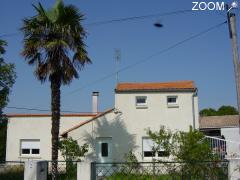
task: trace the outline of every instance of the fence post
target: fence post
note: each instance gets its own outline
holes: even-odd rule
[[[228,179],[231,180],[235,180],[235,179],[240,177],[240,158],[232,158],[227,160],[229,161],[228,165]]]
[[[47,173],[48,166],[47,161],[34,161],[30,160],[32,161],[25,161],[24,174],[24,180],[45,180],[47,179],[47,175],[48,171]]]
[[[91,162],[91,180],[96,180],[96,163],[95,162]]]
[[[83,161],[79,162],[77,162],[77,180],[91,180],[91,162]]]

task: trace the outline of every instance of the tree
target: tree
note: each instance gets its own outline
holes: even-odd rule
[[[16,77],[15,68],[14,64],[9,63],[5,63],[3,56],[3,55],[5,52],[5,46],[7,46],[7,44],[5,41],[1,40],[0,41],[0,161],[4,161],[5,159],[6,144],[7,124],[7,117],[2,114],[2,111],[3,109],[7,104],[9,100],[9,94],[12,87],[15,81]]]
[[[238,113],[237,109],[235,107],[231,106],[223,106],[225,105],[221,106],[218,110],[212,109],[214,108],[209,108],[201,110],[200,113],[201,116],[216,116],[231,115],[237,115]]]
[[[34,16],[23,20],[23,25],[21,29],[24,35],[24,47],[22,53],[29,65],[35,65],[35,75],[41,82],[50,81],[51,93],[52,128],[51,130],[52,136],[52,160],[53,162],[52,167],[53,179],[56,179],[57,171],[58,150],[59,138],[60,112],[60,89],[61,85],[68,85],[75,78],[79,78],[78,70],[82,70],[85,64],[91,63],[86,51],[84,41],[86,34],[81,24],[83,16],[75,6],[71,5],[66,5],[60,0],[58,0],[54,6],[54,7],[48,10],[44,9],[40,3],[36,6],[34,6],[37,14]]]
[[[157,148],[162,147],[166,149],[175,161],[181,164],[180,168],[178,163],[174,163],[166,164],[168,168],[169,173],[178,174],[180,169],[181,178],[188,179],[205,179],[206,176],[212,179],[216,179],[225,175],[222,169],[214,163],[219,160],[218,156],[212,153],[212,151],[208,141],[205,139],[203,134],[197,130],[194,130],[191,126],[188,132],[178,131],[173,133],[169,130],[167,130],[162,126],[159,131],[155,132],[148,130],[147,133],[152,140],[157,144]]]
[[[8,45],[7,44],[5,41],[1,40],[0,41],[0,107],[1,111],[7,104],[9,100],[8,97],[8,96],[13,85],[15,81],[16,77],[15,68],[14,64],[10,63],[6,63],[4,60],[3,55],[5,52],[5,48],[3,47]]]
[[[237,109],[235,107],[231,106],[222,106],[218,109],[218,113],[217,113],[219,116],[224,115],[237,115],[238,113]]]
[[[211,161],[216,160],[216,158],[213,154],[208,141],[204,138],[204,134],[198,131],[199,130],[194,130],[191,126],[188,132],[178,131],[174,133],[172,142],[174,148],[172,149],[172,153],[176,159],[181,161],[188,162]]]
[[[66,162],[66,179],[71,179],[76,176],[77,171],[76,164],[74,165],[73,161],[80,161],[83,156],[88,152],[88,144],[86,144],[86,143],[81,146],[79,146],[76,140],[74,140],[70,137],[71,138],[66,138],[60,141],[59,148],[61,152],[61,153],[64,158]]]
[[[217,111],[215,109],[211,108],[206,108],[208,109],[204,109],[200,111],[200,116],[216,116],[217,115]]]
[[[173,142],[172,154],[176,159],[177,161],[184,162],[182,169],[183,169],[185,178],[186,177],[190,177],[194,179],[206,179],[206,177],[210,179],[216,180],[220,178],[227,178],[226,175],[221,167],[217,162],[219,162],[220,161],[219,156],[213,153],[208,141],[204,138],[204,134],[198,131],[199,130],[194,130],[190,125],[190,128],[188,132],[183,132],[179,131],[174,134],[173,137],[172,144]]]
[[[172,132],[168,129],[165,128],[165,126],[161,126],[159,130],[160,131],[154,132],[149,129],[147,129],[147,134],[155,143],[156,144],[155,147],[153,147],[154,154],[157,153],[157,152],[160,148],[165,150],[164,151],[168,156],[171,149],[171,143],[170,143],[172,136]]]
[[[82,158],[88,151],[88,146],[85,142],[85,144],[81,146],[79,146],[76,140],[74,140],[70,137],[71,138],[66,138],[60,141],[59,146],[59,150],[60,150],[62,155],[66,161],[77,161],[81,160],[81,156]]]

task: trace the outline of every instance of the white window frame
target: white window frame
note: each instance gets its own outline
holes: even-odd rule
[[[167,105],[169,108],[173,108],[171,107],[175,108],[179,107],[178,100],[178,96],[176,95],[170,95],[172,96],[167,96]],[[176,102],[168,102],[169,97],[170,98],[176,98]]]
[[[23,157],[40,157],[41,150],[40,145],[40,139],[20,139],[20,156]],[[24,149],[28,149],[29,151],[29,153],[23,153],[22,150]],[[39,153],[35,154],[33,152],[34,149],[38,149],[39,151]]]
[[[135,98],[135,102],[136,108],[147,108],[148,107],[147,104],[147,96],[136,96]],[[140,99],[145,99],[145,103],[138,103],[137,100]]]
[[[144,152],[148,151],[149,152],[153,151],[152,148],[153,147],[155,146],[156,148],[157,144],[149,137],[142,137],[142,154],[143,160],[159,159],[162,158],[169,157],[169,155],[167,156],[159,156],[158,153],[160,152],[164,152],[164,149],[160,147],[158,151],[156,152],[155,153],[153,156],[147,157],[144,156]],[[144,142],[144,140],[148,141],[149,142]],[[150,146],[152,145],[152,147],[148,147]]]

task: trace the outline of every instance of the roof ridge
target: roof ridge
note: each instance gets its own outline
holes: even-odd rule
[[[112,109],[109,109],[103,112],[98,114],[94,117],[90,119],[80,123],[76,125],[71,128],[69,128],[69,129],[64,131],[64,132],[59,135],[62,136],[63,136],[67,134],[67,133],[72,131],[90,122],[91,122],[96,119],[102,116],[104,116],[104,115],[109,113],[113,111],[115,108],[110,108]]]

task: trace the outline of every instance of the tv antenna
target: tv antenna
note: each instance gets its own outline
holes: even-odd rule
[[[121,52],[120,49],[115,49],[115,54],[116,68],[116,84],[118,84],[119,80],[119,65],[121,56]]]

